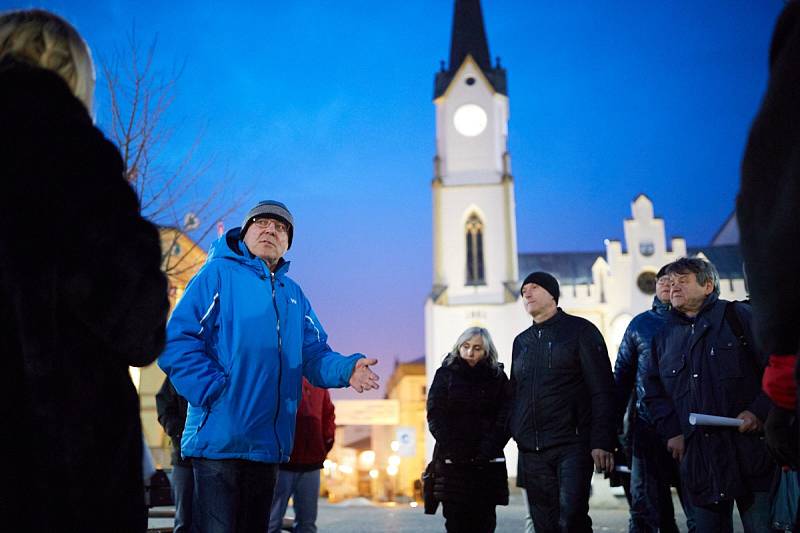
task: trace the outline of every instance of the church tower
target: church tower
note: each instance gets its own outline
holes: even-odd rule
[[[506,75],[498,60],[492,64],[479,0],[455,0],[449,62],[435,75],[434,98],[436,117],[436,151],[432,184],[433,206],[433,287],[425,306],[426,372],[429,386],[435,373],[461,333],[468,327],[479,326],[489,330],[506,372],[510,371],[512,341],[515,336],[531,324],[519,301],[519,284],[514,187],[507,145],[509,109]],[[505,452],[509,472],[516,472],[516,448],[510,443]],[[426,453],[430,458],[435,443],[429,432],[426,436]]]
[[[431,296],[436,303],[448,305],[493,304],[508,303],[516,299],[518,277],[514,193],[507,143],[509,110],[505,70],[497,62],[492,66],[479,0],[455,0],[449,63],[446,70],[444,63],[435,77],[434,102],[436,109],[436,151],[433,182],[434,286]]]

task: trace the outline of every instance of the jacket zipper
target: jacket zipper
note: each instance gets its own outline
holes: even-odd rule
[[[272,293],[272,300],[276,317],[276,326],[278,346],[278,361],[279,365],[278,378],[278,384],[276,398],[276,408],[273,423],[273,428],[279,450],[280,457],[284,456],[281,443],[277,428],[277,425],[281,402],[280,395],[282,379],[282,341],[280,327],[280,317],[277,303],[275,281],[274,273],[270,271],[270,278]]]
[[[548,368],[552,370],[552,341],[548,341]]]
[[[535,434],[535,448],[538,452],[540,449],[538,426],[536,419],[536,399],[535,395],[536,383],[537,366],[535,360],[533,366],[532,394],[532,403],[533,419]],[[538,338],[541,339],[542,330],[540,329],[538,332]]]

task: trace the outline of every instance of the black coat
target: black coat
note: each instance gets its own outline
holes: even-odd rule
[[[181,448],[181,440],[186,420],[188,408],[188,404],[187,400],[178,394],[168,377],[166,377],[160,389],[156,394],[156,402],[158,421],[170,438],[172,447],[171,461],[173,465],[187,466],[191,466],[191,458],[182,459]]]
[[[652,308],[634,317],[629,324],[621,341],[614,367],[614,376],[617,400],[616,405],[619,422],[624,414],[633,393],[633,403],[635,407],[635,419],[648,424],[652,422],[648,414],[643,400],[646,377],[646,365],[641,363],[647,360],[650,356],[652,339],[664,326],[670,306],[654,298]]]
[[[164,344],[167,307],[166,280],[160,270],[160,244],[157,229],[140,216],[137,196],[124,178],[120,153],[93,125],[87,111],[56,74],[7,60],[0,61],[0,186],[4,192],[0,221],[0,347],[4,365],[2,390],[9,396],[3,400],[4,445],[12,447],[3,456],[6,465],[1,498],[30,531],[144,531],[145,523],[142,470],[142,440],[138,396],[129,374],[129,365],[142,366],[154,361]]]
[[[742,166],[741,187],[737,202],[737,215],[740,231],[741,250],[745,262],[753,311],[754,329],[761,347],[769,354],[796,354],[800,348],[800,240],[800,130],[800,2],[792,1],[787,4],[776,26],[770,52],[770,79],[762,105],[752,127]]]
[[[535,324],[516,337],[513,344],[511,380],[513,397],[510,425],[511,433],[522,451],[542,450],[552,446],[575,443],[586,443],[591,447],[611,451],[616,449],[616,436],[613,377],[605,342],[599,330],[588,320],[567,314],[559,309],[555,315],[541,324]]]
[[[725,315],[727,302],[711,294],[694,320],[672,309],[664,329],[654,337],[651,357],[647,362],[647,379],[645,385],[645,404],[664,440],[680,435],[685,437],[685,454],[680,466],[681,477],[697,506],[747,495],[750,491],[768,491],[776,467],[767,454],[763,435],[750,433],[743,434],[734,429],[689,425],[690,412],[729,417],[735,417],[747,409],[764,421],[772,404],[760,387],[765,358],[751,349],[754,345],[750,324],[750,311],[747,305],[734,305],[748,346],[741,345]]]
[[[436,441],[433,457],[434,477],[434,496],[439,501],[458,503],[471,503],[477,495],[484,503],[506,505],[508,501],[507,473],[504,462],[488,462],[492,459],[504,458],[503,449],[509,438],[506,428],[510,397],[508,380],[501,366],[493,368],[482,361],[472,368],[458,356],[438,369],[434,377],[427,399],[427,415],[429,428]]]

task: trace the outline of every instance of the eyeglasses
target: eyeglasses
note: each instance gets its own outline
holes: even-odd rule
[[[288,228],[287,224],[272,218],[255,218],[252,223],[258,227],[262,229],[266,229],[273,225],[275,232],[283,234],[288,232]]]

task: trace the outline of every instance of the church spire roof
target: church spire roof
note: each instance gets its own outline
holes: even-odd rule
[[[495,90],[502,94],[507,94],[506,77],[506,70],[500,67],[499,58],[494,68],[492,68],[488,42],[485,30],[480,0],[455,0],[451,40],[449,64],[446,70],[443,61],[441,70],[435,76],[434,98],[441,96],[447,89],[456,73],[468,55],[472,57]]]
[[[480,0],[456,0],[453,19],[449,65],[450,70],[455,70],[461,65],[468,54],[470,54],[483,71],[491,70],[491,62],[488,43],[485,32]]]

